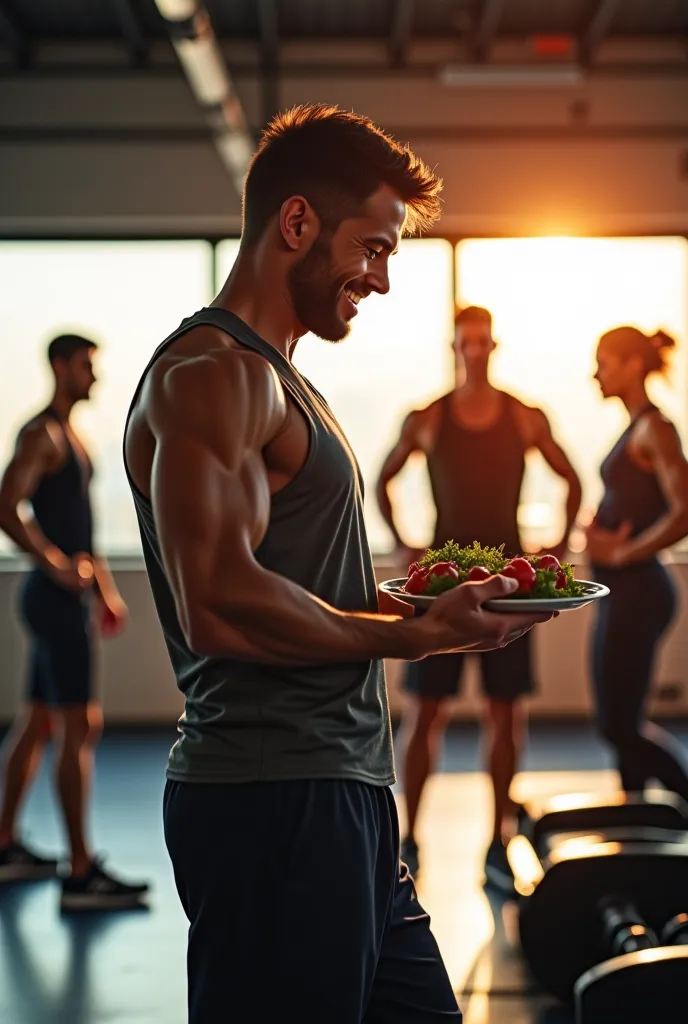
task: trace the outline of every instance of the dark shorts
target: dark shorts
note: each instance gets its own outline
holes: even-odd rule
[[[430,1024],[462,1020],[426,914],[418,902],[413,882],[399,859],[399,834],[395,802],[390,789],[342,779],[224,784],[167,783],[164,800],[165,837],[181,901],[190,923],[187,964],[188,976],[189,1024],[273,1024],[293,1020],[303,1024]]]
[[[493,700],[510,703],[534,691],[532,663],[532,632],[502,648],[470,655],[464,653],[436,655],[408,664],[405,683],[406,690],[422,698],[433,699],[449,698],[459,694],[463,667],[468,656],[479,657],[483,694]]]
[[[20,614],[29,636],[29,668],[27,684],[27,696],[30,702],[41,702],[54,706],[64,706],[86,704],[92,699],[92,648],[89,605],[86,599],[68,592],[54,584],[41,573],[34,571],[25,579],[20,596]]]

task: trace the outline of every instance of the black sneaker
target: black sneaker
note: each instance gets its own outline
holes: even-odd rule
[[[407,837],[401,841],[400,852],[400,861],[407,866],[409,874],[414,878],[418,875],[419,869],[419,856],[418,845],[412,837]]]
[[[141,899],[148,891],[149,887],[148,883],[127,884],[105,872],[99,860],[94,860],[88,873],[82,877],[69,876],[64,878],[62,884],[61,909],[70,911],[89,910],[112,910],[133,908],[142,905]]]
[[[500,839],[494,839],[488,849],[485,861],[485,883],[490,885],[511,896],[515,895],[514,876],[508,861],[505,843]]]
[[[44,858],[38,855],[21,843],[15,842],[0,851],[0,883],[43,880],[56,877],[58,872],[58,861],[54,859]]]

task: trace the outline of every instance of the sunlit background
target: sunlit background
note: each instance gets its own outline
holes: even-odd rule
[[[403,417],[451,388],[454,370],[451,349],[453,302],[484,305],[492,311],[498,348],[493,358],[494,383],[543,408],[584,481],[584,519],[600,498],[599,464],[625,422],[619,403],[602,401],[593,379],[595,343],[601,332],[625,322],[649,331],[661,326],[678,338],[670,379],[652,381],[652,394],[686,438],[686,350],[688,343],[688,240],[666,238],[575,238],[467,239],[454,247],[445,239],[405,240],[390,264],[390,293],[370,296],[361,306],[348,339],[334,346],[307,335],[298,345],[295,363],[328,399],[359,457],[366,484],[366,512],[371,546],[377,554],[390,550],[392,540],[377,510],[373,490],[382,461],[398,436]],[[238,248],[237,239],[218,243],[214,265],[211,244],[200,241],[0,243],[0,315],[4,337],[0,353],[0,457],[8,459],[18,426],[49,399],[50,377],[44,353],[54,334],[71,329],[93,337],[101,347],[97,365],[99,381],[91,403],[78,409],[76,421],[93,450],[97,469],[94,487],[99,543],[108,554],[139,554],[138,532],[120,455],[123,423],[137,379],[156,346],[185,317],[211,300],[233,264]],[[562,529],[563,487],[538,456],[530,457],[519,517],[527,547],[554,541]],[[424,545],[431,539],[434,512],[423,457],[415,457],[392,485],[401,531],[411,544]],[[11,545],[3,538],[1,551],[8,554]]]
[[[686,343],[688,339],[688,240],[677,238],[553,238],[465,240],[456,247],[456,282],[458,303],[485,305],[494,315],[493,332],[500,345],[493,357],[494,384],[545,410],[557,436],[575,464],[583,482],[582,520],[587,519],[601,497],[600,464],[628,420],[619,401],[603,401],[593,379],[597,338],[608,329],[628,323],[650,333],[661,327],[676,337],[678,344],[669,379],[651,378],[650,395],[673,418],[684,438],[686,433]],[[536,545],[554,542],[564,529],[562,484],[535,454],[529,460],[519,517],[525,541]]]

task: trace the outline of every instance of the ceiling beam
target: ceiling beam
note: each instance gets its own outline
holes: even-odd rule
[[[262,53],[272,60],[276,60],[279,36],[279,30],[276,0],[258,0],[258,10]]]
[[[406,64],[412,32],[415,5],[414,0],[395,0],[395,4],[389,44],[391,67],[400,68]]]
[[[5,0],[0,0],[0,42],[4,41],[10,48],[15,66],[20,67],[25,67],[29,64],[30,52],[29,37],[19,23],[15,15]]]
[[[605,144],[610,140],[656,142],[676,141],[685,144],[688,140],[688,126],[647,124],[614,126],[577,124],[553,126],[529,126],[499,125],[463,127],[407,123],[403,122],[389,124],[388,131],[398,139],[417,141],[457,141],[477,143],[500,143],[506,141],[536,142],[549,141],[566,142],[593,141]],[[0,144],[50,144],[54,143],[105,144],[133,143],[142,147],[154,147],[160,144],[187,144],[208,145],[209,136],[205,126],[188,126],[114,125],[96,128],[89,125],[18,128],[0,128]],[[260,125],[254,125],[256,135],[260,130]]]
[[[148,44],[141,21],[133,5],[131,0],[108,0],[115,16],[121,33],[127,44],[132,65],[140,67],[146,63],[148,51]]]
[[[242,195],[245,176],[256,144],[248,126],[245,113],[207,11],[202,0],[154,0],[166,23],[171,40],[192,92],[203,110],[219,155],[231,178],[239,195]]]
[[[279,110],[279,86],[278,75],[279,33],[278,15],[276,0],[258,0],[258,11],[261,52],[262,119],[264,124],[268,123]]]
[[[483,61],[487,59],[492,40],[497,31],[504,10],[505,0],[484,0],[479,16],[477,25],[472,40],[473,59]]]
[[[621,4],[621,0],[597,0],[590,16],[579,35],[579,54],[582,63],[589,65],[593,60],[596,52],[608,33],[614,18]]]

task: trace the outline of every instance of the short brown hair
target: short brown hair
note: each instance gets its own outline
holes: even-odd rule
[[[285,201],[292,195],[304,195],[327,227],[333,229],[346,217],[355,216],[363,202],[385,183],[396,190],[407,206],[406,234],[415,234],[429,229],[439,217],[442,181],[418,156],[385,133],[366,117],[323,104],[297,106],[275,117],[265,130],[250,165],[245,184],[243,202],[243,238],[250,243],[256,242]]]
[[[65,334],[55,337],[48,346],[47,353],[50,364],[53,365],[55,361],[60,360],[68,362],[77,352],[96,350],[99,346],[92,340],[76,334]]]
[[[635,327],[626,325],[610,330],[601,336],[600,342],[610,347],[612,351],[624,360],[634,356],[641,356],[645,376],[654,373],[666,373],[668,369],[668,352],[676,346],[676,342],[674,338],[662,330],[658,330],[652,335],[647,335]]]
[[[464,308],[457,308],[455,312],[454,323],[456,327],[466,322],[473,321],[486,321],[491,330],[492,320],[492,315],[487,309],[477,306],[469,306]]]

